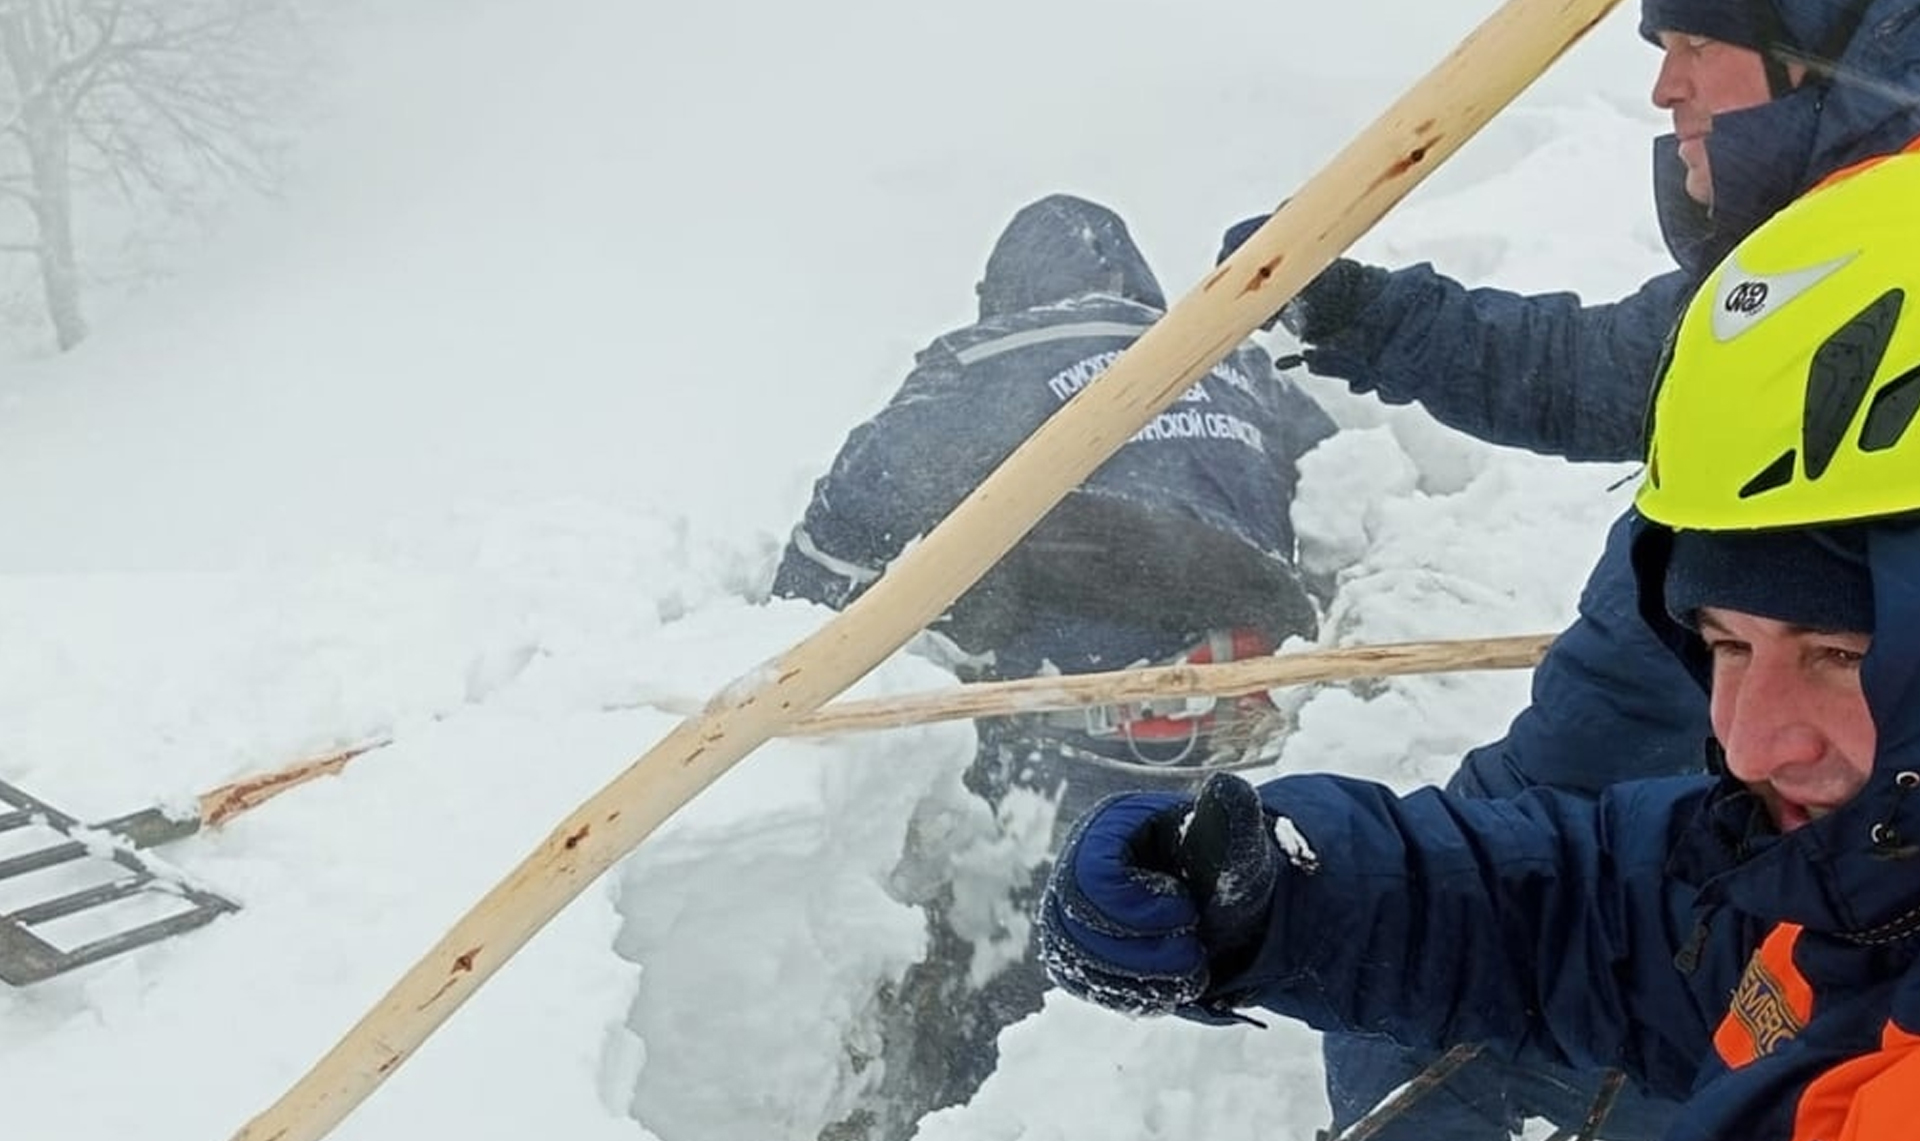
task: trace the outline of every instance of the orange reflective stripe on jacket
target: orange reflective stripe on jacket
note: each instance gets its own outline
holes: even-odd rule
[[[1753,955],[1732,998],[1731,1007],[1714,1035],[1714,1048],[1729,1068],[1738,1068],[1769,1054],[1784,1042],[1796,1036],[1812,1015],[1813,990],[1793,962],[1793,948],[1803,928],[1795,924],[1782,924],[1773,929]]]
[[[1911,1034],[1890,1023],[1883,1030],[1880,1050],[1839,1064],[1808,1084],[1795,1113],[1793,1141],[1908,1141],[1920,1135],[1920,1035]]]
[[[1899,154],[1920,152],[1920,137],[1916,137],[1898,151],[1872,156],[1836,170],[1822,178],[1809,189],[1809,193],[1875,165]]]

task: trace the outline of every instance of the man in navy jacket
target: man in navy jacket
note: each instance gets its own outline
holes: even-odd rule
[[[1293,561],[1292,503],[1299,457],[1334,429],[1322,408],[1274,370],[1267,353],[1248,342],[1203,377],[1068,496],[1006,558],[932,625],[954,669],[971,680],[1084,673],[1180,659],[1218,662],[1266,654],[1290,636],[1313,637],[1317,606]],[[813,496],[780,562],[772,592],[840,607],[854,600],[918,536],[927,532],[1041,423],[1146,332],[1167,307],[1159,285],[1118,214],[1085,199],[1057,193],[1022,207],[997,238],[977,288],[979,320],[933,339],[888,405],[851,432]],[[1278,711],[1262,697],[1213,703],[1140,704],[984,721],[966,784],[993,807],[1013,814],[1044,797],[1064,823],[1112,790],[1149,779],[1165,787],[1190,787],[1212,766],[1237,762],[1277,726]],[[966,1099],[993,1068],[998,1029],[1037,1008],[1046,980],[1030,955],[993,970],[974,965],[996,961],[957,918],[951,884],[928,885],[929,955],[876,1002],[883,1059],[872,1121],[847,1126],[870,1138],[906,1136],[919,1112]],[[1007,940],[1020,950],[1046,847],[1009,885]],[[906,854],[905,863],[933,861],[930,842]],[[915,867],[901,881],[944,880]]]

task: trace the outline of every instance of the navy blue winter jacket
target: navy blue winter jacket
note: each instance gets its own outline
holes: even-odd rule
[[[1732,779],[1674,778],[1617,785],[1593,800],[1541,789],[1494,802],[1424,790],[1401,799],[1382,787],[1332,776],[1285,777],[1261,787],[1262,802],[1289,821],[1317,857],[1317,867],[1284,869],[1270,899],[1267,934],[1249,968],[1218,983],[1210,998],[1267,1007],[1325,1029],[1385,1034],[1413,1047],[1472,1041],[1519,1063],[1621,1069],[1654,1093],[1686,1101],[1668,1136],[1676,1141],[1906,1141],[1920,1128],[1920,845],[1920,592],[1920,526],[1873,526],[1866,547],[1875,593],[1875,639],[1860,668],[1867,704],[1879,732],[1874,769],[1864,790],[1844,807],[1782,837],[1757,799]],[[1653,583],[1664,569],[1664,533],[1649,527],[1636,552]],[[1704,649],[1692,635],[1656,614],[1662,636],[1702,669]]]
[[[1899,149],[1920,131],[1920,6],[1909,0],[1871,0],[1835,69],[1840,79],[1812,82],[1765,105],[1715,117],[1712,147],[1716,205],[1711,217],[1683,193],[1684,173],[1671,135],[1655,142],[1655,196],[1663,230],[1680,268],[1655,278],[1621,301],[1588,306],[1569,293],[1526,296],[1495,289],[1469,289],[1423,265],[1392,271],[1382,289],[1350,325],[1307,350],[1309,367],[1394,403],[1418,402],[1436,418],[1484,440],[1578,460],[1633,461],[1642,456],[1646,400],[1665,338],[1697,281],[1746,232],[1831,172],[1867,156]],[[1632,608],[1621,521],[1586,587],[1577,620],[1556,642],[1535,676],[1533,703],[1514,723],[1505,739],[1472,752],[1451,786],[1465,792],[1504,796],[1536,783],[1593,793],[1613,780],[1696,769],[1705,732],[1705,709],[1637,623],[1620,621]],[[1779,0],[1788,20],[1817,26],[1845,7],[1834,0]]]
[[[1069,673],[1156,660],[1185,649],[1210,629],[1250,625],[1278,640],[1316,630],[1315,609],[1293,565],[1294,534],[1289,516],[1300,456],[1334,429],[1324,410],[1274,371],[1267,354],[1250,343],[1235,351],[1125,444],[935,625],[971,654],[994,655],[987,676],[1030,676],[1046,661]],[[840,606],[852,600],[915,538],[930,530],[1046,418],[1096,377],[1160,317],[1166,301],[1117,214],[1085,200],[1057,194],[1023,208],[997,242],[980,284],[980,321],[939,337],[917,355],[914,369],[886,407],[851,433],[815,492],[780,565],[773,592]]]

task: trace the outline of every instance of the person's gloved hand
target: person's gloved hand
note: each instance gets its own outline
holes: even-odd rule
[[[1061,851],[1039,905],[1040,958],[1052,980],[1071,994],[1131,1014],[1161,1014],[1200,1004],[1214,981],[1246,965],[1263,938],[1281,857],[1258,793],[1242,777],[1216,772],[1194,797],[1162,792],[1123,795],[1101,802],[1074,827]]]
[[[1261,327],[1270,330],[1276,320],[1296,338],[1311,345],[1339,334],[1370,304],[1387,282],[1389,271],[1346,258],[1337,258]],[[1215,265],[1227,260],[1271,215],[1260,215],[1239,222],[1225,230]]]

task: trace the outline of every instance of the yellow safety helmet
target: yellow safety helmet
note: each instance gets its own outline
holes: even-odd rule
[[[1651,399],[1647,471],[1635,504],[1646,518],[1675,529],[1744,530],[1829,524],[1920,511],[1920,228],[1920,153],[1909,152],[1873,162],[1817,188],[1754,231],[1710,274],[1682,315]]]

